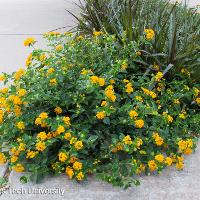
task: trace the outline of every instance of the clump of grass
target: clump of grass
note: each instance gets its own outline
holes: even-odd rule
[[[180,70],[182,66],[186,67],[196,74],[196,78],[200,77],[200,72],[199,68],[200,60],[200,16],[198,11],[198,7],[194,8],[188,8],[187,4],[182,5],[178,3],[172,3],[168,0],[85,0],[78,5],[81,9],[81,16],[72,15],[78,20],[77,30],[82,34],[92,33],[94,29],[97,30],[101,30],[110,34],[115,34],[120,41],[124,43],[124,34],[126,34],[127,41],[137,41],[142,34],[145,28],[151,28],[156,32],[155,39],[152,41],[153,45],[150,49],[149,45],[145,45],[141,46],[145,58],[146,56],[147,64],[149,59],[160,66],[165,66],[170,64],[180,66],[170,72],[176,73],[176,70]]]

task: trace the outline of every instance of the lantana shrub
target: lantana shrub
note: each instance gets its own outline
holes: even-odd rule
[[[139,49],[140,44],[150,45],[155,33],[151,30],[145,30],[139,41],[119,44],[113,35],[109,36],[100,32],[94,32],[94,36],[78,36],[70,34],[50,33],[44,35],[49,44],[48,51],[34,48],[26,61],[27,68],[19,70],[10,75],[5,73],[0,76],[0,81],[4,83],[4,87],[0,91],[0,145],[1,149],[0,158],[0,164],[8,163],[9,167],[17,172],[30,172],[30,179],[36,181],[48,174],[59,174],[64,172],[71,179],[82,181],[86,179],[88,175],[93,174],[97,177],[114,185],[126,188],[134,184],[139,184],[138,175],[143,174],[159,173],[165,168],[173,165],[180,171],[184,166],[184,155],[190,154],[195,150],[199,129],[200,116],[199,111],[200,100],[199,84],[192,79],[189,72],[182,66],[180,71],[172,79],[168,79],[167,75],[164,71],[167,66],[162,66],[162,72],[157,65],[146,74],[146,69],[142,64],[142,53]],[[28,38],[23,45],[33,47],[35,42],[34,38]]]

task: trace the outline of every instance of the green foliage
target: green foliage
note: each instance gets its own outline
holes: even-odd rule
[[[164,74],[166,66],[160,71],[156,68],[144,75],[147,68],[143,66],[144,61],[138,47],[147,45],[150,49],[152,45],[144,33],[137,42],[130,41],[121,45],[114,35],[105,35],[96,31],[94,37],[72,35],[68,33],[62,35],[58,33],[50,33],[45,35],[49,45],[49,50],[34,49],[26,61],[27,69],[20,69],[12,74],[4,74],[0,76],[0,80],[4,82],[5,88],[0,89],[0,147],[7,145],[8,150],[0,153],[0,164],[8,161],[9,167],[18,172],[26,171],[30,173],[30,178],[22,177],[21,181],[26,183],[29,179],[35,182],[39,182],[41,178],[49,174],[59,174],[65,172],[69,178],[79,181],[86,179],[89,174],[95,174],[99,178],[114,185],[126,188],[133,185],[138,185],[137,175],[143,173],[156,173],[173,164],[179,169],[183,169],[183,154],[190,154],[195,150],[199,129],[200,120],[199,109],[200,102],[199,93],[199,83],[191,79],[189,71],[184,68],[176,74],[173,80],[169,80]],[[35,41],[29,38],[24,44],[31,46]]]
[[[200,66],[200,16],[197,8],[189,8],[185,5],[177,3],[174,4],[167,0],[88,0],[84,0],[84,3],[80,4],[81,11],[81,15],[75,16],[78,21],[77,29],[83,34],[92,34],[94,30],[101,31],[111,34],[115,34],[120,41],[124,43],[124,31],[126,34],[126,40],[131,41],[137,41],[143,33],[144,29],[149,28],[154,30],[156,34],[151,47],[145,45],[139,46],[144,51],[144,57],[147,63],[154,62],[160,66],[165,66],[171,64],[175,65],[177,68],[170,72],[173,75],[183,66],[191,70],[196,78],[199,79],[200,75],[199,64]]]

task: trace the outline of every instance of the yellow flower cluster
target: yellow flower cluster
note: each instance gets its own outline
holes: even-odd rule
[[[63,50],[63,46],[61,45],[57,45],[55,49],[57,50],[55,51],[59,51],[58,52]]]
[[[71,138],[71,134],[72,133],[68,132],[64,134],[66,135],[63,137],[67,140],[69,140]]]
[[[6,159],[5,155],[1,152],[0,153],[0,164],[5,164],[6,163]]]
[[[192,152],[193,143],[192,139],[188,139],[186,140],[180,140],[178,143],[179,148],[180,152],[182,152],[187,155],[191,154]]]
[[[33,59],[32,53],[30,53],[27,58],[26,61],[26,65],[28,68],[31,64]]]
[[[37,135],[37,139],[38,138],[42,140],[46,140],[47,138],[47,134],[45,132],[41,132]]]
[[[152,136],[152,137],[154,140],[157,146],[161,146],[164,142],[163,138],[157,133],[155,131]]]
[[[186,111],[182,111],[179,115],[179,118],[182,119],[186,119],[187,115],[186,117]]]
[[[4,75],[0,75],[0,82],[5,81],[5,79],[6,79]]]
[[[48,76],[49,75],[55,72],[55,69],[53,68],[49,68],[47,71],[46,75]]]
[[[97,76],[91,76],[90,81],[94,84],[99,84],[100,86],[104,86],[105,84],[105,79]]]
[[[62,152],[60,152],[58,156],[59,157],[59,161],[64,162],[68,159],[68,155],[66,153]]]
[[[155,98],[157,97],[156,93],[154,93],[154,92],[142,87],[141,89],[143,90],[144,94],[145,94],[149,96],[154,99]]]
[[[25,70],[21,68],[16,72],[15,72],[14,76],[15,80],[19,80],[25,73]]]
[[[61,125],[59,125],[56,131],[58,134],[64,133],[65,131],[65,127]]]
[[[17,165],[12,167],[12,169],[16,171],[17,172],[21,172],[25,171],[25,169],[23,165],[18,163]]]
[[[82,164],[81,162],[75,161],[73,165],[73,169],[76,170],[81,170],[83,165]]]
[[[129,113],[129,115],[131,119],[136,119],[134,118],[138,117],[138,114],[135,110],[131,110]]]
[[[137,128],[143,128],[144,126],[144,120],[140,119],[138,120],[136,120],[134,121],[136,129]]]
[[[105,111],[100,111],[102,112],[97,112],[96,117],[98,119],[103,119],[107,116],[106,115]]]
[[[54,110],[55,113],[57,114],[61,114],[62,113],[62,109],[60,107],[56,107]]]
[[[46,112],[42,112],[35,120],[35,124],[37,125],[41,125],[41,127],[47,127],[47,125],[45,121],[45,119],[49,118],[48,117],[48,114]]]
[[[80,181],[84,178],[84,176],[83,172],[79,172],[76,176],[77,180]]]
[[[71,122],[70,117],[66,116],[67,117],[63,117],[63,120],[66,125],[69,126],[71,125]]]
[[[126,92],[129,94],[131,94],[134,90],[132,86],[132,82],[131,84],[130,82],[126,84]]]
[[[83,142],[81,141],[76,141],[74,145],[74,146],[77,150],[81,150],[83,147]]]
[[[155,34],[154,30],[150,29],[145,29],[144,31],[146,35],[146,39],[148,40],[152,40],[154,38]]]
[[[163,77],[163,73],[162,72],[158,72],[155,76],[155,79],[158,83]]]
[[[51,79],[49,83],[51,84],[49,85],[55,86],[53,85],[57,85],[57,79],[55,78],[53,79]]]
[[[24,42],[24,46],[28,46],[32,45],[37,41],[33,38],[27,38]]]
[[[74,174],[74,172],[72,168],[68,166],[67,168],[66,166],[66,173],[71,180]]]
[[[40,141],[41,142],[36,143],[36,148],[37,150],[42,152],[43,151],[46,149],[46,144],[44,142]]]
[[[113,102],[117,101],[116,100],[116,95],[115,94],[113,85],[109,85],[105,90],[105,94],[107,98],[108,98]]]
[[[98,36],[103,35],[103,32],[99,31],[94,31],[93,34],[94,36]]]
[[[18,122],[16,125],[18,129],[23,130],[25,129],[25,125],[24,122],[20,121],[22,122]]]
[[[30,158],[31,159],[35,157],[39,152],[37,151],[32,151],[28,150],[26,157],[26,158]]]
[[[131,138],[130,135],[128,135],[124,137],[123,140],[124,144],[131,145],[133,143]]]
[[[17,92],[17,95],[18,93],[19,97],[22,97],[26,95],[27,93],[28,92],[24,89],[19,89]]]

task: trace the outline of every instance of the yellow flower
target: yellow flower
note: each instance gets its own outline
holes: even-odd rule
[[[180,140],[178,143],[179,149],[182,151],[186,149],[187,147],[187,142],[183,140]]]
[[[150,171],[155,171],[157,169],[157,165],[154,160],[150,160],[149,162],[148,160],[148,164]]]
[[[160,69],[159,65],[158,65],[154,63],[153,65],[153,69],[158,71]]]
[[[83,40],[85,38],[81,35],[76,38],[78,40]]]
[[[70,144],[74,144],[77,140],[77,138],[76,137],[72,137],[70,140]]]
[[[139,149],[140,147],[143,143],[142,139],[140,138],[135,138],[137,139],[137,143],[136,144]]]
[[[20,96],[18,97],[22,97],[26,95],[27,91],[24,89],[19,89],[17,92],[17,94]]]
[[[42,140],[46,140],[47,138],[47,134],[44,132],[40,132],[37,136],[37,138],[40,138]]]
[[[62,113],[62,109],[60,107],[56,107],[54,110],[55,113],[57,114],[61,114]]]
[[[14,76],[15,80],[19,80],[25,73],[25,70],[21,68],[16,72],[15,72]]]
[[[179,161],[179,162],[176,163],[176,167],[178,170],[182,170],[184,167],[184,163]]]
[[[11,168],[17,172],[21,172],[25,171],[25,169],[23,165],[22,164],[18,164],[15,166]]]
[[[195,101],[199,106],[200,104],[200,98],[196,98]]]
[[[115,84],[115,80],[113,79],[112,78],[109,82],[111,83],[109,84]]]
[[[180,103],[179,99],[175,99],[174,98],[173,103],[179,105],[177,104],[181,104]]]
[[[142,53],[139,51],[137,51],[136,54],[137,56],[141,56]]]
[[[131,138],[130,135],[128,135],[123,138],[123,142],[128,145],[131,145],[133,143]]]
[[[141,89],[143,90],[144,94],[145,94],[153,98],[153,99],[157,97],[156,93],[154,93],[154,92],[142,87]]]
[[[43,119],[47,119],[48,118],[48,114],[46,112],[42,112],[39,116],[39,118]]]
[[[82,168],[82,163],[77,161],[75,163],[74,161],[73,168],[76,170],[81,170]]]
[[[143,102],[143,98],[140,96],[135,96],[135,99],[138,101]]]
[[[97,113],[96,115],[97,119],[103,119],[107,116],[106,115],[105,111],[100,111],[102,112],[97,112]]]
[[[129,115],[131,118],[135,118],[139,115],[138,114],[135,110],[131,110],[129,113]]]
[[[20,121],[22,122],[18,122],[16,125],[18,129],[22,130],[26,129],[25,128],[24,122]]]
[[[24,46],[28,46],[32,45],[37,41],[33,38],[27,38],[24,42]]]
[[[8,88],[2,88],[1,90],[0,88],[0,93],[5,94],[7,94],[8,90]]]
[[[30,149],[27,153],[26,158],[30,158],[31,159],[35,157],[38,153],[37,151],[30,151]]]
[[[57,82],[56,78],[50,80],[50,85],[56,85],[57,83]]]
[[[117,101],[116,100],[116,98],[114,90],[113,85],[109,85],[105,90],[105,95],[113,102]]]
[[[179,116],[180,119],[186,119],[186,115],[184,113],[180,113]]]
[[[70,158],[70,163],[75,163],[73,162],[77,161],[77,158],[73,156]]]
[[[47,57],[46,56],[45,54],[41,54],[40,57],[40,61],[43,62],[45,61]]]
[[[72,133],[68,132],[64,134],[66,135],[63,137],[67,140],[69,140],[71,138],[71,134]]]
[[[46,144],[43,142],[40,142],[36,143],[36,149],[39,151],[44,151],[46,148]]]
[[[35,125],[41,125],[42,123],[42,119],[40,118],[36,118],[35,123]]]
[[[63,50],[63,46],[61,45],[57,45],[56,47],[56,51],[62,51]]]
[[[99,77],[98,82],[100,86],[104,86],[105,84],[105,79],[104,78],[100,78]]]
[[[81,181],[84,177],[84,174],[81,172],[79,172],[76,176],[77,180]]]
[[[145,29],[144,31],[146,34],[146,39],[148,40],[152,40],[154,38],[155,34],[154,30],[150,29]]]
[[[133,91],[132,83],[128,83],[127,85],[126,83],[126,92],[129,94],[131,94]]]
[[[171,166],[173,162],[171,158],[170,157],[166,157],[165,159],[165,163],[167,166]]]
[[[19,151],[25,151],[26,144],[22,143],[21,142],[18,148]]]
[[[70,167],[66,167],[66,173],[71,180],[74,174],[74,172],[72,168]]]
[[[144,120],[140,119],[139,120],[135,120],[135,127],[138,128],[143,128],[144,126]]]
[[[186,155],[190,155],[192,153],[192,149],[190,148],[186,148],[184,151],[185,156]]]
[[[66,161],[68,157],[66,153],[62,152],[60,152],[58,156],[59,156],[59,161],[64,162]]]
[[[56,131],[58,134],[64,133],[65,132],[65,128],[63,126],[59,125]]]
[[[83,142],[81,141],[77,141],[76,143],[75,141],[74,147],[78,150],[82,149],[83,147]]]
[[[161,163],[164,161],[164,156],[161,154],[159,154],[155,156],[155,160]]]
[[[0,164],[5,164],[6,163],[6,159],[5,155],[1,152],[0,153]]]
[[[107,103],[106,101],[102,101],[101,104],[102,107],[104,107],[108,104]]]
[[[95,36],[99,36],[103,34],[103,32],[99,31],[94,31],[93,34]]]
[[[6,79],[4,75],[0,75],[0,82],[5,80]]]
[[[90,79],[93,84],[97,84],[99,79],[97,76],[91,76],[91,78]]]
[[[162,78],[163,77],[163,73],[162,72],[158,72],[155,77],[155,80],[159,82]]]
[[[194,94],[195,97],[199,95],[200,91],[198,88],[195,87],[193,88]]]
[[[71,125],[70,118],[71,117],[65,116],[67,117],[63,117],[63,120],[66,125],[69,126]]]
[[[55,72],[55,69],[53,68],[49,68],[47,71],[47,75],[49,75]]]

